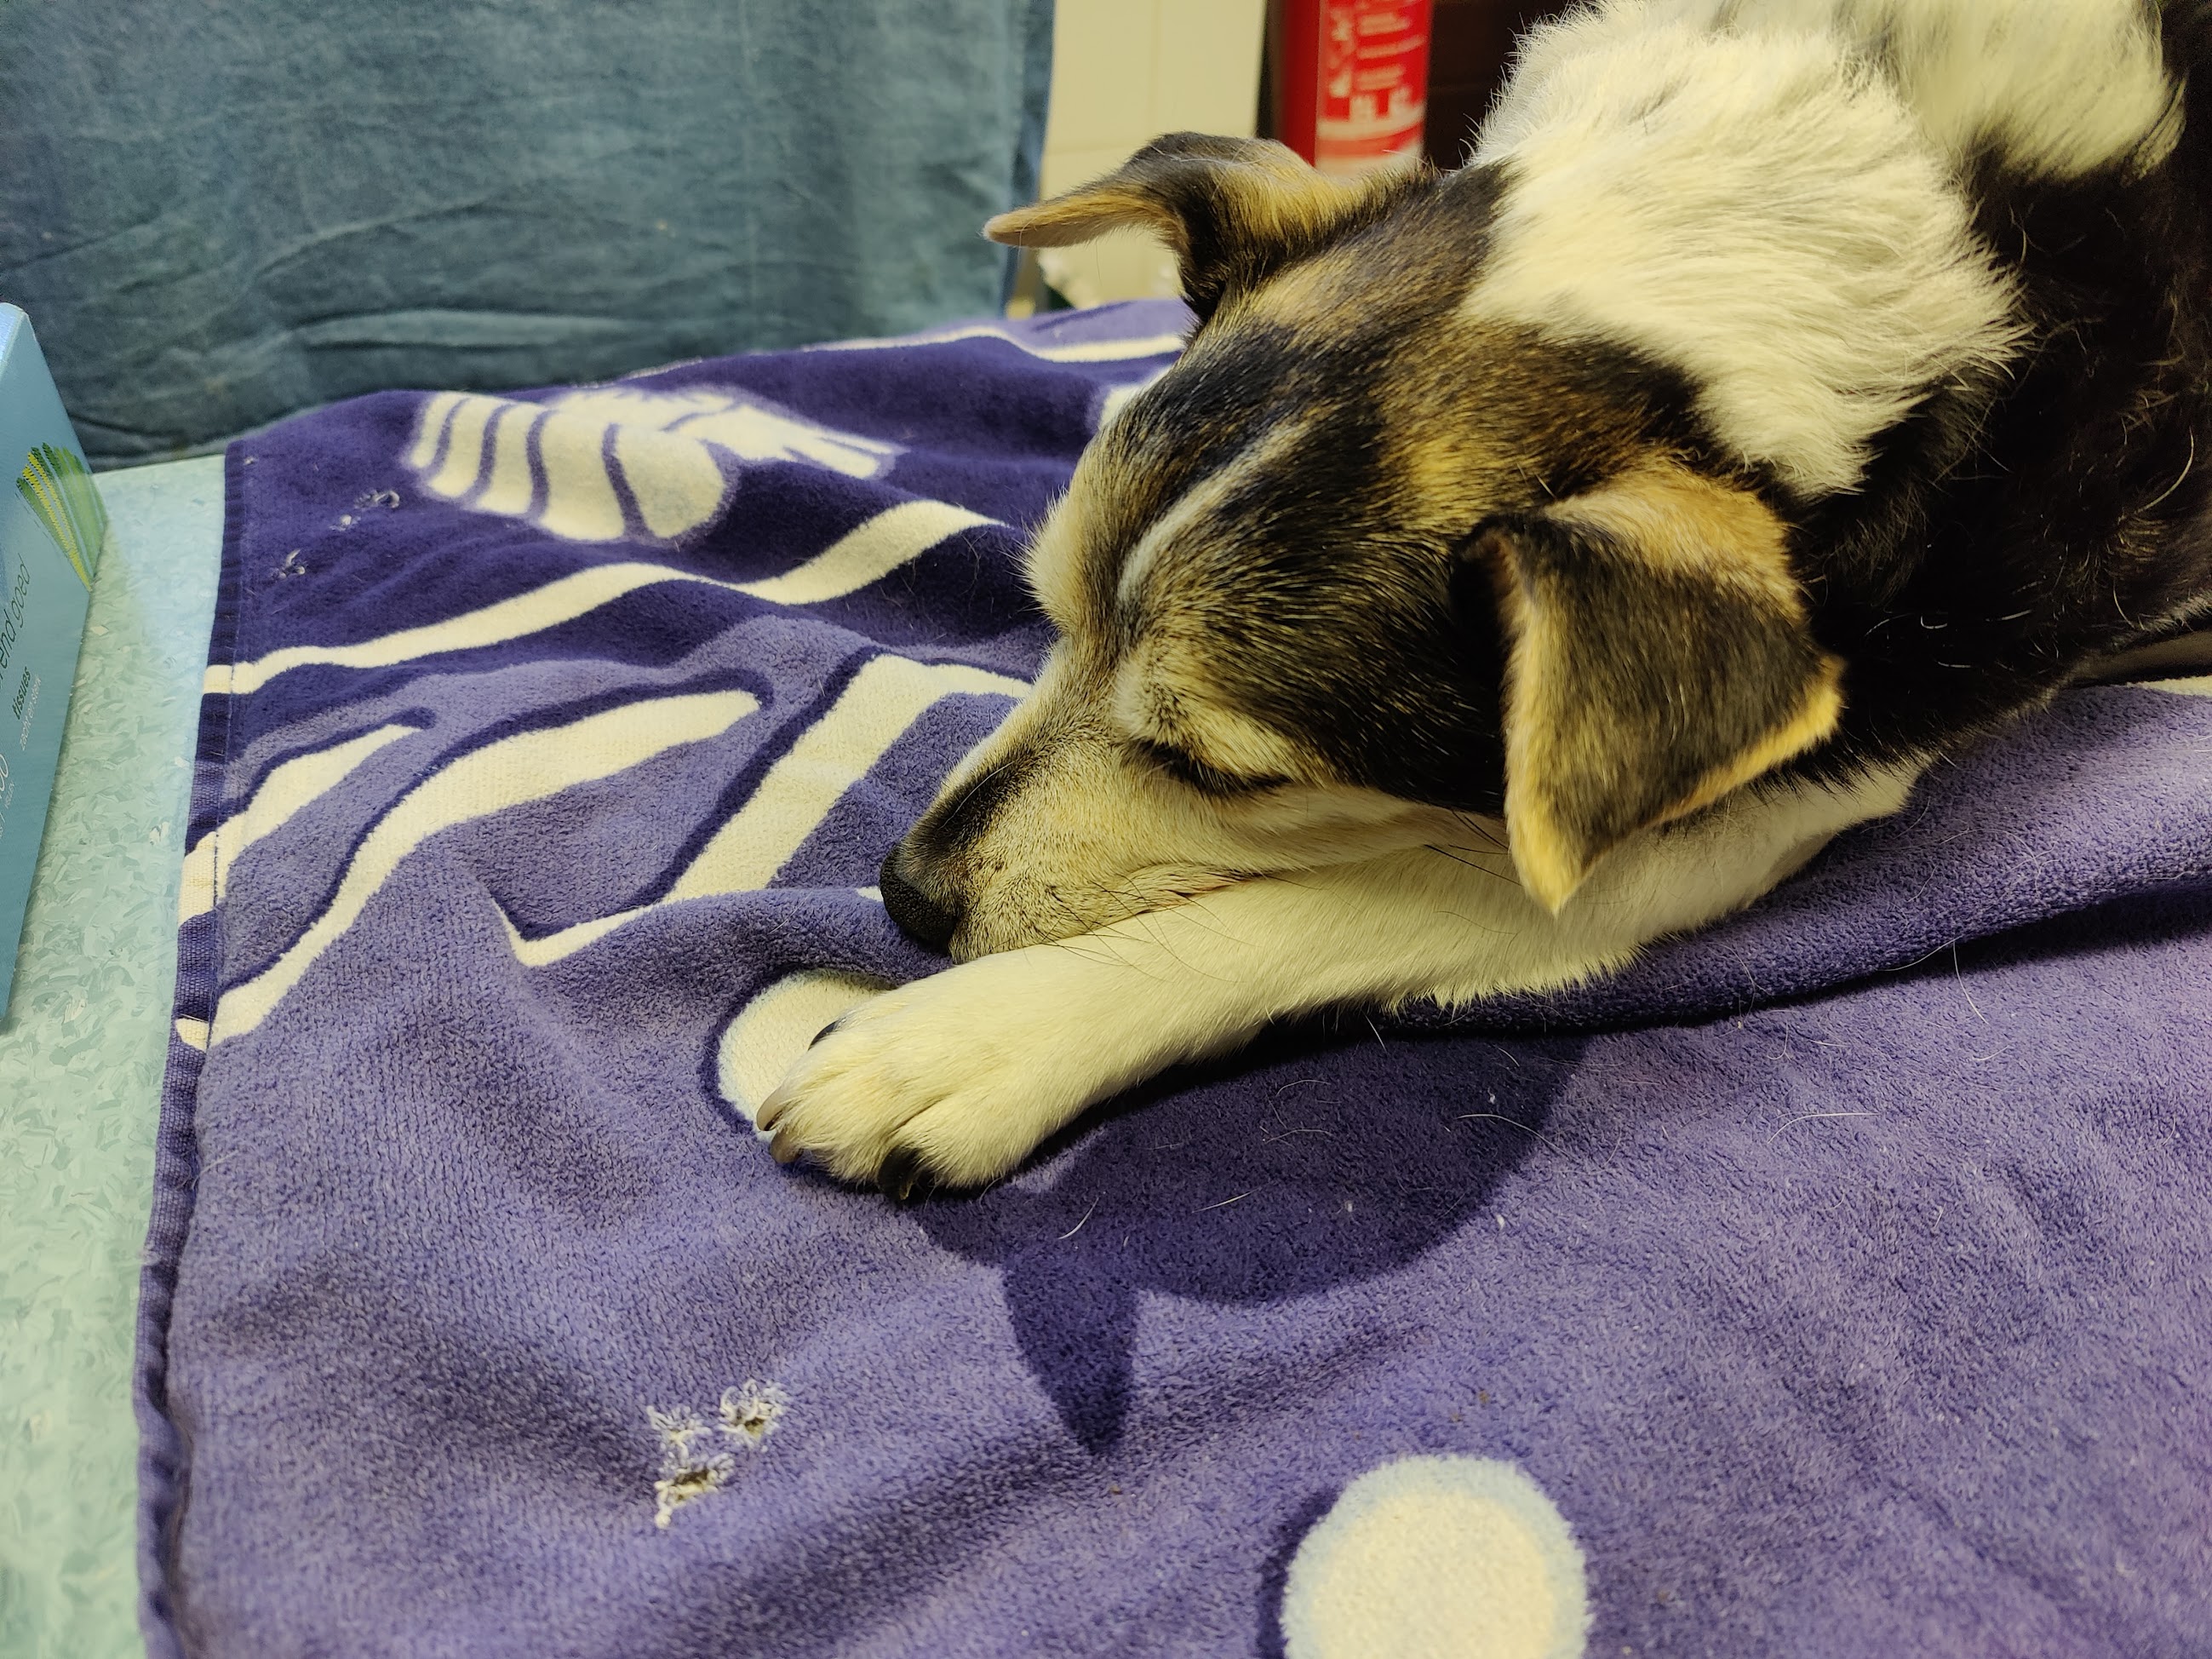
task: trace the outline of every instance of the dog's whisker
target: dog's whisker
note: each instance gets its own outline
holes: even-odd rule
[[[1498,870],[1474,854],[1474,849],[1458,848],[1431,843],[1427,846],[1427,850],[1436,853],[1462,866],[1513,886],[1519,886],[1518,879],[1509,872]]]

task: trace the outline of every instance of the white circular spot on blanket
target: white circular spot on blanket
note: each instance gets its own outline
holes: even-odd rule
[[[1402,1458],[1357,1479],[1303,1540],[1290,1565],[1283,1598],[1282,1625],[1288,1659],[1571,1659],[1584,1652],[1589,1616],[1583,1559],[1565,1522],[1540,1486],[1510,1462],[1461,1456]]]
[[[787,977],[767,988],[748,1003],[726,1029],[718,1050],[718,1081],[724,1098],[750,1121],[763,1101],[823,1029],[851,1009],[890,988],[887,981],[829,970],[808,970]]]

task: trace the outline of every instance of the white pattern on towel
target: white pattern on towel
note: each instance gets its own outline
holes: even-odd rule
[[[561,726],[524,732],[467,753],[428,776],[386,813],[356,850],[327,908],[274,963],[222,994],[211,1036],[217,1043],[253,1030],[315,963],[349,928],[401,864],[427,841],[447,829],[629,769],[672,748],[717,736],[759,708],[757,699],[741,690],[638,699]]]
[[[860,479],[878,477],[902,451],[897,444],[827,428],[738,391],[704,388],[668,392],[617,386],[580,388],[542,403],[446,392],[425,398],[406,460],[433,495],[486,512],[529,520],[563,539],[673,541],[714,520],[735,483],[735,464],[805,463]]]
[[[937,665],[887,654],[869,660],[831,706],[770,769],[744,805],[721,825],[662,899],[538,938],[526,939],[508,923],[511,941],[519,960],[533,968],[561,961],[629,922],[671,903],[766,888],[848,790],[931,706],[946,696],[963,693],[1018,698],[1030,689],[1025,682],[957,664]]]
[[[247,696],[289,670],[313,665],[373,669],[501,643],[563,624],[640,588],[659,583],[687,582],[722,588],[781,605],[811,605],[843,597],[884,577],[961,530],[998,522],[941,501],[915,498],[875,515],[792,570],[750,582],[729,582],[670,566],[639,562],[590,566],[544,586],[453,617],[349,645],[288,647],[235,665],[210,665],[203,688],[207,696]]]
[[[184,860],[179,899],[179,926],[213,909],[226,892],[230,869],[247,848],[278,830],[309,804],[338,785],[382,748],[421,729],[412,725],[388,724],[327,748],[296,757],[273,768],[246,804],[195,843]]]

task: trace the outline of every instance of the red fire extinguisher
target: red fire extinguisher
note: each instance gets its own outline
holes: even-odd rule
[[[1357,173],[1420,152],[1423,147],[1432,15],[1432,0],[1272,0],[1275,136],[1324,173]]]

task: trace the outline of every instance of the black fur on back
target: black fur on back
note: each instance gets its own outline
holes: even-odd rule
[[[2162,15],[2166,65],[2183,88],[2183,128],[2172,154],[2147,171],[2130,161],[2062,183],[2021,177],[1992,155],[1978,159],[1966,177],[1978,234],[2019,278],[2032,338],[2001,383],[1941,390],[1882,440],[1863,490],[1801,513],[1794,550],[1823,643],[1848,662],[1844,724],[1831,743],[1788,771],[1835,775],[1864,761],[1924,754],[2050,692],[2100,655],[2179,628],[2179,613],[2212,593],[2212,254],[2206,220],[2212,197],[2212,3],[2178,0]]]

